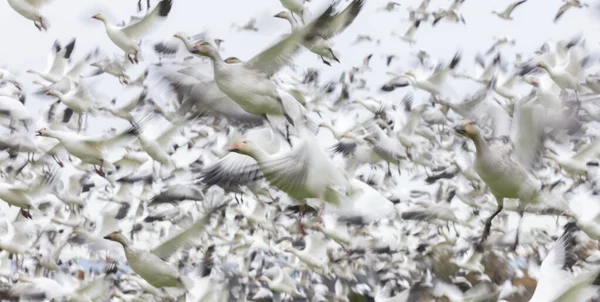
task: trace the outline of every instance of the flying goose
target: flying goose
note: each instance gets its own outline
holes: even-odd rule
[[[326,31],[324,31],[319,35],[315,35],[302,44],[304,46],[312,52],[318,55],[327,66],[331,64],[323,59],[325,58],[339,62],[339,60],[333,51],[329,42],[329,39],[342,32],[345,28],[351,24],[360,12],[365,2],[364,0],[355,0],[342,11],[331,16],[330,26],[328,26]],[[275,17],[285,19],[289,22],[292,28],[292,31],[298,30],[298,26],[292,15],[284,11],[283,11],[275,15]]]
[[[521,0],[511,4],[503,11],[502,12],[492,11],[492,14],[494,14],[501,18],[501,19],[508,20],[513,20],[511,15],[515,8],[520,5],[526,2],[528,0]]]
[[[33,21],[35,26],[41,31],[43,30],[47,30],[49,26],[48,20],[42,15],[41,8],[53,0],[8,0],[8,4],[17,12],[26,18]]]
[[[55,41],[52,47],[52,51],[48,57],[48,65],[46,71],[42,72],[32,69],[27,70],[28,73],[33,73],[38,75],[48,82],[55,83],[61,80],[64,76],[67,70],[67,67],[72,53],[74,49],[76,40],[74,38],[63,48],[58,40]]]
[[[562,16],[565,12],[571,8],[579,8],[588,7],[588,4],[584,3],[582,4],[580,0],[567,0],[559,9],[554,19],[554,22],[557,22]]]
[[[141,38],[149,32],[151,28],[155,26],[157,22],[166,19],[171,10],[173,0],[161,0],[155,8],[155,9],[140,20],[133,20],[128,25],[121,27],[110,24],[108,22],[102,14],[95,14],[92,18],[102,21],[105,26],[106,32],[111,41],[117,45],[120,48],[125,51],[127,58],[133,63],[139,63],[140,49],[139,45]]]

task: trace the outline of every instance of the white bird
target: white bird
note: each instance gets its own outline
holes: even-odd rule
[[[111,41],[124,51],[131,62],[136,64],[139,60],[140,54],[140,49],[139,44],[142,37],[149,32],[156,23],[162,19],[166,19],[172,7],[172,0],[163,0],[148,14],[140,20],[133,20],[127,25],[123,27],[116,26],[109,23],[102,14],[95,14],[92,18],[102,21],[105,26],[106,32]]]
[[[283,7],[287,9],[292,13],[292,18],[294,14],[300,17],[301,20],[304,24],[304,0],[280,0],[281,3]]]
[[[47,30],[49,26],[49,23],[45,16],[42,15],[41,9],[50,2],[53,0],[8,0],[9,5],[17,12],[26,18],[33,21],[35,26],[40,30]]]
[[[557,240],[553,247],[543,261],[540,270],[540,275],[533,295],[529,301],[531,302],[554,301],[588,301],[595,296],[598,286],[595,281],[600,273],[600,267],[596,266],[575,276],[572,275],[567,271],[563,269],[567,258],[567,253],[572,252],[572,248],[569,235],[565,234]]]
[[[57,39],[52,46],[52,51],[48,58],[48,62],[46,71],[42,72],[32,69],[30,69],[26,72],[37,74],[45,80],[52,83],[56,83],[62,79],[66,73],[70,57],[74,49],[76,40],[74,38],[63,48]]]
[[[502,12],[492,11],[492,14],[494,14],[501,18],[501,19],[508,20],[513,20],[513,19],[511,15],[515,8],[520,5],[526,2],[528,0],[521,0],[511,4],[503,11]]]

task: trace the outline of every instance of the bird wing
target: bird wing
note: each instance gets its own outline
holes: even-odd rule
[[[99,53],[99,48],[96,48],[96,49],[89,53],[88,54],[85,58],[79,61],[75,64],[66,72],[66,76],[70,78],[77,79],[80,74],[81,74],[85,67],[87,67],[90,63]]]
[[[294,55],[301,49],[302,44],[308,44],[316,37],[320,37],[326,39],[333,36],[348,26],[355,18],[363,4],[365,0],[354,0],[347,9],[338,14],[333,15],[333,4],[328,7],[320,16],[309,24],[293,32],[244,63],[245,67],[258,70],[270,76],[289,63]]]
[[[207,167],[201,172],[200,177],[202,182],[209,186],[214,185],[218,185],[224,188],[237,188],[259,180],[263,178],[257,163],[252,157],[236,153],[229,153],[221,159],[213,164]]]
[[[52,50],[47,59],[48,73],[51,74],[62,75],[68,63],[68,61],[64,58],[65,54],[65,50],[57,39],[52,46]]]
[[[560,295],[560,290],[565,281],[571,279],[571,276],[562,268],[565,264],[566,260],[567,247],[569,236],[564,235],[557,240],[554,246],[543,261],[540,268],[540,274],[534,294],[530,301],[554,301],[553,298]],[[533,298],[538,298],[537,300]]]
[[[411,38],[413,37],[420,24],[421,20],[419,19],[417,19],[406,32],[404,35],[405,37],[410,39]]]
[[[507,7],[506,12],[507,12],[509,16],[515,8],[520,5],[526,2],[528,0],[522,0],[513,3]]]
[[[204,216],[198,219],[186,229],[180,232],[153,249],[152,249],[151,253],[157,256],[163,260],[169,258],[169,257],[187,244],[191,244],[194,239],[199,237],[205,226],[209,224],[212,215],[225,207],[228,203],[224,203],[214,207],[204,214]]]
[[[131,23],[120,30],[131,39],[139,39],[144,35],[162,19],[165,19],[168,15],[172,7],[172,0],[163,0],[148,14],[140,20],[134,23]]]
[[[569,2],[568,2],[564,4],[559,8],[559,9],[554,19],[554,22],[557,22],[562,16],[571,6]]]
[[[540,122],[541,118],[537,115],[542,110],[540,105],[532,104],[530,101],[533,96],[531,94],[517,101],[514,111],[514,117],[511,126],[511,140],[514,145],[516,159],[525,167],[529,168],[540,159],[540,150],[543,146],[543,129]]]
[[[306,183],[310,165],[310,159],[309,152],[306,152],[308,142],[307,140],[303,140],[289,152],[276,157],[272,159],[267,159],[261,163],[261,171],[267,180],[274,186],[287,193],[303,191]]]

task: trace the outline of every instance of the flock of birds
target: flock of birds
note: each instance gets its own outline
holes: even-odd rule
[[[600,189],[597,182],[600,136],[600,76],[592,73],[600,57],[587,47],[581,35],[508,59],[499,50],[515,41],[508,37],[498,38],[488,51],[475,57],[476,73],[460,71],[466,60],[458,50],[447,63],[419,50],[411,71],[389,72],[390,80],[369,90],[372,54],[333,81],[320,81],[320,70],[293,65],[295,55],[307,50],[328,68],[341,61],[331,41],[353,23],[369,0],[336,1],[320,11],[311,11],[303,0],[280,0],[281,11],[273,16],[289,23],[290,32],[248,60],[222,56],[223,39],[214,39],[206,32],[191,36],[181,33],[149,47],[139,42],[169,16],[176,0],[138,1],[138,12],[128,23],[114,24],[100,13],[91,17],[102,22],[109,38],[124,53],[103,58],[97,48],[75,63],[72,59],[77,40],[53,43],[47,70],[27,70],[38,78],[32,91],[24,91],[16,73],[0,68],[0,151],[0,301],[599,301],[600,294]],[[421,22],[466,22],[459,9],[466,0],[454,0],[448,9],[432,10],[427,0],[408,12],[410,27],[400,38],[412,45]],[[100,73],[140,93],[126,102],[99,102],[91,89]],[[42,12],[48,0],[8,0],[9,6],[44,32],[50,24]],[[452,95],[452,81],[467,81],[479,87],[461,101]],[[30,112],[28,97],[36,97],[49,104],[42,117]],[[571,9],[588,7],[578,0],[566,0],[555,16],[555,23]],[[515,10],[531,1],[520,0],[494,15],[511,21]],[[396,14],[404,4],[390,1],[379,11]],[[106,134],[90,134],[91,123],[106,124]],[[130,70],[143,63],[146,71],[132,78]],[[150,63],[143,53],[152,51],[160,61]],[[356,44],[373,42],[370,36],[357,36]],[[384,59],[390,69],[398,59],[392,54]],[[258,30],[253,19],[239,30]],[[544,221],[544,226],[527,226],[527,221]]]

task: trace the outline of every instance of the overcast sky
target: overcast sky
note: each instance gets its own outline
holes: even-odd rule
[[[305,52],[298,57],[296,64],[306,67],[315,66],[322,69],[325,77],[337,77],[342,71],[359,64],[366,55],[374,53],[372,63],[375,67],[368,80],[370,85],[378,86],[386,80],[385,55],[394,54],[401,58],[393,65],[393,70],[406,70],[406,63],[417,50],[422,49],[437,57],[449,60],[457,49],[462,49],[464,55],[460,69],[472,69],[474,53],[485,51],[497,36],[510,36],[517,39],[516,45],[502,49],[506,58],[512,60],[515,52],[530,53],[544,42],[567,38],[579,32],[586,34],[588,45],[598,45],[599,24],[591,10],[573,9],[567,12],[557,24],[552,23],[554,16],[563,1],[558,0],[530,0],[516,9],[513,15],[515,21],[504,21],[491,14],[491,10],[503,10],[511,1],[490,1],[466,0],[460,10],[466,21],[466,25],[443,22],[432,28],[430,21],[421,25],[416,34],[416,43],[411,46],[389,34],[393,31],[404,33],[410,25],[407,8],[419,6],[419,1],[399,1],[403,5],[392,12],[377,11],[388,1],[378,0],[367,0],[366,6],[353,24],[343,33],[334,39],[334,47],[342,63],[330,67],[324,66],[314,54]],[[137,0],[56,0],[42,10],[50,22],[49,32],[39,32],[33,23],[12,10],[6,1],[0,1],[0,42],[0,63],[18,74],[26,88],[35,77],[24,72],[30,68],[45,70],[46,58],[55,39],[60,39],[64,44],[72,37],[78,38],[74,56],[76,60],[98,45],[104,54],[122,53],[108,38],[100,21],[91,19],[92,14],[103,13],[113,24],[127,19],[137,11]],[[283,20],[272,17],[282,9],[279,0],[222,0],[218,1],[196,0],[174,0],[174,5],[167,21],[146,38],[144,52],[148,60],[154,60],[148,46],[181,31],[192,34],[208,29],[213,38],[224,39],[224,56],[236,56],[243,60],[248,59],[290,30],[289,25]],[[108,98],[136,93],[131,89],[125,89],[113,78],[100,76],[98,85]],[[252,18],[257,18],[258,32],[238,31],[232,24],[243,24]],[[351,45],[358,34],[368,34],[380,42]],[[447,8],[453,1],[443,0],[432,0],[429,9]],[[313,11],[323,8],[329,0],[312,0],[309,7]],[[142,65],[132,73],[140,73]],[[151,0],[153,7],[158,1]]]

